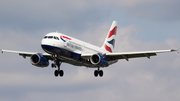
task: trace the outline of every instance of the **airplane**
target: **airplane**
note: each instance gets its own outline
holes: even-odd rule
[[[54,61],[51,65],[52,68],[59,68],[53,72],[56,78],[59,75],[61,78],[64,74],[64,71],[60,69],[61,62],[62,63],[68,63],[77,66],[82,66],[90,68],[96,68],[98,69],[94,71],[94,76],[96,77],[99,75],[101,77],[104,75],[103,70],[99,69],[102,68],[107,67],[113,64],[118,62],[119,59],[124,59],[128,61],[130,60],[128,59],[134,58],[147,57],[149,60],[151,56],[155,56],[158,54],[156,53],[161,53],[177,51],[177,50],[172,49],[168,50],[162,50],[148,51],[128,52],[115,52],[114,54],[113,50],[115,46],[115,38],[117,30],[117,22],[113,21],[102,47],[99,47],[85,42],[69,36],[58,32],[52,32],[45,35],[41,42],[41,45],[42,49],[47,53],[29,52],[6,50],[2,49],[2,53],[4,52],[17,53],[21,56],[25,58],[30,57],[31,64],[38,67],[48,67],[49,65],[49,60]]]

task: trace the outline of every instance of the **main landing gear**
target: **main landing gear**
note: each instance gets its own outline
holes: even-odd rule
[[[56,53],[55,55],[52,55],[54,63],[51,64],[51,67],[54,68],[58,67],[58,70],[56,70],[55,69],[54,74],[56,78],[58,75],[61,77],[64,75],[64,71],[62,70],[60,70],[60,66],[62,62],[60,61],[59,60],[57,57]],[[94,76],[97,77],[99,75],[101,78],[103,75],[103,71],[102,69],[101,71],[99,66],[98,69],[94,71]]]
[[[59,75],[61,78],[64,74],[64,71],[62,70],[60,70],[60,66],[62,62],[61,62],[57,59],[57,55],[53,55],[52,57],[54,58],[54,63],[51,64],[51,65],[52,68],[56,68],[57,65],[58,69],[59,70],[55,70],[54,73],[55,77],[57,77]]]
[[[99,69],[99,66],[97,71],[96,69],[94,72],[94,76],[97,77],[99,75],[101,78],[103,75],[103,71]]]
[[[59,69],[54,71],[54,74],[57,78],[58,74],[61,78],[64,74],[64,71],[62,70],[60,70],[61,61],[60,64],[59,62],[57,66],[58,68]],[[56,66],[53,62],[52,64],[52,68],[54,68],[55,67],[56,69]]]

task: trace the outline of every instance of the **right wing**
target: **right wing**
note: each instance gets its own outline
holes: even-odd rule
[[[125,60],[129,61],[129,58],[133,58],[146,57],[150,59],[151,56],[156,56],[157,54],[155,53],[162,53],[169,52],[178,51],[176,50],[173,49],[169,50],[163,50],[151,51],[147,51],[133,52],[128,52],[114,53],[106,53],[106,55],[105,55],[108,60],[112,60],[123,59],[127,59]]]
[[[170,50],[162,50],[150,51],[146,51],[132,52],[126,52],[112,53],[106,53],[102,55],[109,61],[112,61],[120,59],[126,59],[128,62],[130,58],[135,58],[146,57],[150,59],[151,56],[156,56],[158,52],[159,53],[163,53],[168,52],[179,51],[177,50],[172,49]],[[81,54],[81,57],[84,59],[90,59],[90,57],[94,54]]]

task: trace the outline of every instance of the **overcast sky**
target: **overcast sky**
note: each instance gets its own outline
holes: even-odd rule
[[[0,48],[24,51],[37,52],[43,52],[40,45],[42,37],[50,32],[57,31],[93,44],[99,46],[101,46],[110,27],[113,20],[118,21],[118,28],[115,47],[115,52],[137,51],[170,49],[176,49],[180,48],[180,0],[104,0],[100,1],[94,0],[75,0],[77,1],[67,0],[63,1],[59,0],[46,0],[42,1],[34,0],[29,1],[19,0],[0,0]],[[0,101],[30,101],[34,100],[43,101],[57,101],[61,100],[68,101],[74,100],[93,101],[174,101],[180,101],[180,55],[176,52],[171,53],[162,53],[155,57],[148,58],[132,59],[128,62],[125,60],[119,60],[119,62],[106,68],[102,68],[105,76],[96,78],[94,76],[94,69],[83,67],[78,67],[63,63],[60,68],[64,70],[65,74],[62,78],[58,77],[54,77],[54,70],[50,66],[46,68],[39,68],[31,65],[29,58],[24,59],[17,54],[5,53],[0,55]]]

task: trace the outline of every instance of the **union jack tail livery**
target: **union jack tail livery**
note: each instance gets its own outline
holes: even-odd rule
[[[117,22],[115,21],[114,20],[111,26],[107,36],[102,47],[101,48],[106,50],[107,51],[112,53],[115,45],[115,39],[117,28]]]

